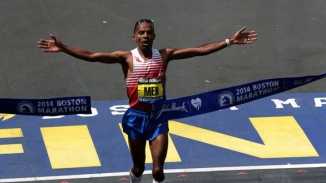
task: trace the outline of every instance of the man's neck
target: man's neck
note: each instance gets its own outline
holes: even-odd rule
[[[148,60],[152,58],[152,49],[150,49],[142,50],[138,48],[138,51],[140,55],[144,60]]]

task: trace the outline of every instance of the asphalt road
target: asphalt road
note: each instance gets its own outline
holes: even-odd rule
[[[23,0],[19,1],[0,1],[0,15],[1,28],[0,45],[1,49],[0,60],[0,97],[5,98],[42,98],[83,95],[90,95],[94,101],[107,100],[126,99],[126,95],[123,75],[119,64],[88,63],[61,53],[44,53],[38,48],[37,41],[42,38],[47,39],[51,33],[60,38],[63,43],[70,46],[101,52],[110,52],[118,50],[132,50],[136,45],[131,38],[134,22],[141,18],[149,18],[154,20],[155,24],[156,39],[154,43],[155,48],[173,47],[180,48],[200,45],[229,38],[239,29],[244,26],[249,30],[254,30],[259,34],[258,39],[253,45],[235,45],[231,47],[210,55],[183,60],[171,61],[167,73],[168,80],[167,87],[168,98],[180,97],[228,87],[263,79],[278,77],[290,77],[321,73],[325,71],[326,39],[325,29],[326,9],[326,2],[322,0],[302,1],[304,0],[269,1],[249,0],[244,2],[224,0],[218,1],[209,0],[197,1],[193,0],[181,1],[160,1],[156,0],[132,1],[123,0],[115,1],[78,1]],[[323,80],[296,89],[288,92],[325,92],[326,86]]]
[[[276,0],[272,1],[250,0],[245,1],[227,0],[181,0],[177,1],[149,0],[136,1],[120,0],[111,1],[103,0],[92,1],[64,0],[53,1],[49,0],[2,0],[0,6],[0,98],[44,98],[86,95],[90,95],[93,101],[106,101],[126,99],[126,94],[124,80],[120,65],[116,64],[111,65],[85,62],[61,53],[44,53],[38,48],[37,41],[41,39],[49,39],[50,32],[58,37],[64,44],[74,47],[100,52],[112,52],[118,50],[130,50],[137,46],[132,39],[134,22],[141,18],[148,18],[154,20],[156,37],[154,47],[158,49],[168,47],[182,48],[202,45],[206,43],[223,40],[230,37],[238,30],[245,25],[248,30],[254,30],[259,34],[258,39],[253,45],[235,45],[210,55],[183,60],[170,62],[167,72],[167,98],[173,98],[202,93],[202,92],[234,86],[264,79],[284,77],[293,77],[320,74],[326,71],[326,33],[326,0]],[[299,182],[298,174],[292,176],[284,171],[272,172],[265,171],[266,179],[258,177],[265,173],[258,172],[252,177],[240,179],[243,182],[258,182],[262,181],[279,182],[286,181]],[[320,80],[287,92],[295,93],[326,92],[325,80]],[[313,182],[324,181],[325,177],[321,173],[323,169],[310,176],[315,178]],[[82,181],[100,182],[109,180],[108,179],[91,179]],[[229,172],[225,173],[219,177],[227,176]],[[152,179],[148,176],[148,183]]]

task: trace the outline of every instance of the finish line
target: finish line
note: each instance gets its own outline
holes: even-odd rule
[[[322,168],[326,167],[326,163],[322,164],[304,164],[290,165],[292,164],[286,165],[279,165],[257,166],[251,166],[229,167],[221,167],[201,168],[179,169],[169,169],[163,171],[168,174],[171,173],[182,173],[205,172],[228,171],[233,171],[258,170],[287,169],[310,168]],[[106,177],[110,177],[129,176],[129,172],[117,172],[115,173],[110,173],[90,174],[76,175],[58,176],[36,177],[21,178],[5,179],[0,179],[0,182],[17,182],[40,181],[57,180],[80,179],[99,178]],[[150,175],[153,173],[149,170],[145,170],[143,174],[146,175]]]

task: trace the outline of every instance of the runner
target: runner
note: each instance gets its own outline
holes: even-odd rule
[[[75,48],[65,45],[57,38],[50,33],[50,37],[54,40],[46,40],[42,39],[38,42],[39,46],[45,52],[63,52],[79,59],[91,62],[98,62],[110,64],[119,63],[122,67],[124,75],[130,107],[125,113],[122,120],[123,131],[128,134],[128,138],[131,156],[134,164],[130,170],[130,182],[135,183],[140,182],[143,173],[145,169],[145,150],[146,142],[148,139],[153,161],[152,173],[153,177],[153,183],[165,182],[165,178],[163,169],[168,147],[168,122],[158,122],[152,119],[152,104],[166,99],[165,90],[165,86],[166,78],[165,74],[169,61],[207,55],[218,51],[234,44],[251,44],[256,40],[257,35],[255,31],[243,32],[246,28],[244,27],[237,31],[231,38],[220,41],[207,44],[201,46],[178,49],[174,48],[154,49],[152,47],[155,37],[153,20],[145,19],[140,19],[135,23],[133,37],[138,47],[130,51],[117,51],[109,53],[101,53]]]

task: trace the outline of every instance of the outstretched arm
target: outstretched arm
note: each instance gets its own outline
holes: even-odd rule
[[[126,60],[126,59],[128,52],[126,51],[118,51],[110,53],[98,53],[87,50],[79,49],[70,47],[65,45],[57,38],[54,35],[50,34],[50,37],[54,40],[46,40],[42,39],[38,42],[39,48],[43,48],[43,52],[63,52],[77,58],[87,61],[93,62],[112,63],[121,63]]]
[[[167,55],[167,59],[168,61],[178,59],[183,59],[190,58],[196,56],[201,56],[210,54],[218,51],[228,46],[235,44],[250,44],[257,40],[257,36],[258,36],[255,31],[243,32],[246,28],[247,27],[243,27],[243,28],[239,30],[230,38],[229,39],[218,42],[211,43],[203,45],[198,47],[188,48],[183,49],[167,48],[165,51]]]

